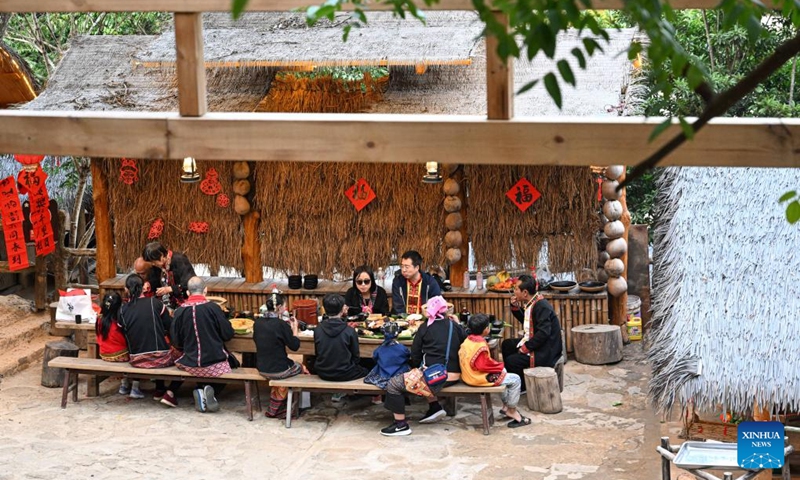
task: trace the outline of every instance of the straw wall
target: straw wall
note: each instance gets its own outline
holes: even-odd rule
[[[265,265],[290,273],[317,273],[328,277],[335,271],[349,276],[354,267],[364,263],[377,269],[410,248],[419,251],[428,264],[441,262],[441,240],[444,234],[442,207],[443,196],[440,185],[425,185],[420,182],[425,168],[421,165],[394,164],[390,165],[342,163],[334,164],[277,162],[273,163],[258,162],[255,168],[256,197],[254,206],[261,214],[261,227],[264,234],[262,245],[262,260]],[[343,192],[363,176],[378,197],[358,213]]]
[[[283,72],[275,76],[267,94],[257,107],[255,112],[332,113],[351,113],[360,112],[382,99],[384,91],[388,83],[388,76],[373,79],[368,72],[364,72],[363,80],[345,80],[333,78],[327,75],[311,78],[293,74],[289,72]]]
[[[152,224],[158,218],[164,219],[165,227],[159,240],[169,249],[186,253],[192,262],[208,264],[213,272],[222,265],[242,270],[241,249],[243,242],[240,217],[234,213],[232,206],[221,208],[215,203],[215,197],[203,194],[200,190],[200,183],[183,184],[179,181],[181,173],[181,161],[137,160],[139,171],[139,181],[129,186],[120,181],[121,159],[102,160],[102,166],[108,175],[110,203],[118,264],[125,270],[129,269],[136,257],[140,256]],[[214,167],[219,174],[222,192],[233,198],[231,190],[231,162],[213,161],[197,161],[198,170],[203,178],[208,168]],[[210,229],[206,234],[190,233],[188,229],[189,222],[208,222]]]
[[[599,228],[597,189],[590,168],[538,166],[481,166],[468,166],[466,170],[469,192],[467,225],[478,268],[494,267],[501,268],[521,267],[536,264],[543,242],[547,241],[549,269],[554,272],[567,272],[595,266],[597,255],[594,237]],[[504,195],[523,177],[527,178],[542,195],[524,214]]]

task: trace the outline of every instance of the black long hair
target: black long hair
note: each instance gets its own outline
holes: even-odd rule
[[[112,322],[117,320],[119,311],[122,304],[122,299],[118,292],[112,292],[105,295],[102,300],[101,309],[102,320],[96,324],[96,334],[103,339],[107,339],[110,331]]]
[[[137,274],[131,274],[126,278],[125,287],[129,294],[129,304],[134,304],[139,298],[142,295],[144,282],[142,278]]]
[[[284,295],[277,293],[273,293],[267,297],[269,298],[266,303],[266,307],[268,312],[275,312],[278,306],[285,305],[286,299]]]
[[[357,289],[356,280],[362,273],[367,273],[371,281],[370,288],[370,292],[373,293],[376,291],[377,287],[373,271],[369,267],[365,265],[361,265],[355,269],[353,275],[352,284],[353,288]]]

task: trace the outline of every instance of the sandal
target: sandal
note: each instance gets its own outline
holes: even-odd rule
[[[506,410],[501,408],[498,413],[501,419],[510,418]]]
[[[520,414],[521,418],[519,421],[515,420],[513,420],[507,424],[508,429],[509,428],[517,428],[523,426],[530,425],[531,423],[531,419],[521,415]]]

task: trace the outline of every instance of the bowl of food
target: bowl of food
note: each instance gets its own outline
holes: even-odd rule
[[[241,335],[252,333],[253,331],[254,320],[247,318],[238,318],[229,320],[233,328],[235,333]]]
[[[549,284],[550,288],[559,292],[565,293],[570,291],[577,286],[577,282],[573,281],[556,281]]]
[[[595,293],[603,291],[606,287],[606,283],[595,281],[585,281],[578,284],[580,289],[580,290],[589,293]]]

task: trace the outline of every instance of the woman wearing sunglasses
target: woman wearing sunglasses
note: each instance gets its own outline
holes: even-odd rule
[[[385,290],[376,284],[373,272],[367,266],[363,265],[355,269],[353,276],[353,286],[346,292],[345,297],[349,315],[356,315],[363,312],[370,314],[375,314],[379,313],[385,315],[389,314],[388,298]]]

